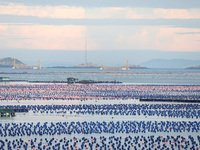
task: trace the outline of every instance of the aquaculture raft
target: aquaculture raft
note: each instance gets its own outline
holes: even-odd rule
[[[16,112],[28,112],[28,109],[25,109],[21,108],[23,109],[19,108],[0,108],[0,117],[14,117]]]
[[[14,117],[15,116],[15,112],[14,109],[1,108],[0,111],[0,117]]]

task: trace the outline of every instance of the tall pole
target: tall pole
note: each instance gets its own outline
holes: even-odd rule
[[[129,70],[128,59],[127,60],[126,70]]]
[[[38,69],[41,69],[40,64],[40,59],[38,59]]]
[[[87,38],[86,36],[85,43],[85,64],[87,64]]]

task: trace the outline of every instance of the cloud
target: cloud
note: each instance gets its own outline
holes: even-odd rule
[[[85,40],[86,33],[88,38],[88,50],[118,50],[125,49],[129,50],[136,49],[153,49],[167,51],[167,50],[176,51],[199,51],[199,41],[200,37],[199,33],[200,23],[200,9],[169,9],[145,7],[131,7],[132,5],[124,7],[119,6],[115,7],[87,7],[73,6],[64,4],[55,6],[49,5],[28,5],[12,3],[2,4],[0,7],[0,42],[1,48],[35,49],[64,50],[83,50],[85,47]]]
[[[35,0],[1,0],[1,4],[13,3],[17,3],[32,6],[39,6],[37,5],[44,6],[58,6],[65,5],[79,7],[133,7],[142,8],[140,7],[149,8],[160,8],[173,9],[194,8],[199,8],[200,4],[200,1],[198,0],[154,0],[148,1],[150,0],[125,0],[127,1],[121,0],[103,0],[99,1],[95,0],[71,0],[67,1],[59,0]]]
[[[189,34],[185,35],[179,35],[175,33],[180,32],[198,32],[200,31],[199,29],[195,29],[177,28],[161,28],[158,34],[158,39],[156,40],[160,41],[157,45],[158,48],[162,48],[167,51],[200,51],[200,43],[195,40],[200,39],[200,35],[193,35]]]
[[[158,9],[154,9],[154,13],[152,14],[156,17],[155,18],[159,18],[172,19],[200,19],[200,9],[166,9],[156,8]],[[155,17],[151,17],[152,18],[153,18]]]
[[[61,6],[40,6],[42,5],[34,6],[30,6],[19,4],[12,3],[8,3],[8,5],[0,5],[0,14],[3,15],[9,15],[28,16],[32,16],[42,18],[50,18],[71,19],[161,19],[159,18],[168,19],[200,19],[200,9],[174,9],[152,8],[148,8],[126,7],[79,7],[63,5]]]
[[[177,32],[177,34],[200,34],[200,32]]]
[[[26,24],[30,26],[33,25],[50,25],[59,26],[68,25],[87,26],[111,26],[109,25],[116,26],[126,26],[124,25],[131,26],[155,26],[164,25],[176,27],[191,28],[200,28],[200,19],[59,19],[45,18],[41,18],[29,16],[24,16],[6,15],[0,15],[0,24],[3,24],[9,26],[16,25],[20,26],[24,24],[25,25]]]
[[[101,8],[96,7],[94,8],[92,8],[86,9],[85,18],[88,19],[141,19],[145,17],[141,15],[141,10],[143,10],[142,8],[138,8],[122,7],[99,7]],[[147,12],[143,11],[143,14]]]
[[[27,49],[33,49],[64,50],[68,49],[69,50],[79,50],[84,49],[85,45],[84,41],[85,37],[86,29],[84,26],[69,26],[71,25],[63,26],[55,26],[43,25],[21,26],[6,26],[6,29],[5,26],[0,25],[1,40],[0,42],[1,48],[6,48]]]
[[[194,51],[199,52],[200,50],[200,43],[196,40],[200,40],[200,35],[198,34],[191,34],[181,35],[176,33],[179,32],[199,32],[200,30],[200,29],[179,28],[175,28],[166,26],[125,26],[121,27],[113,26],[108,26],[104,27],[89,27],[88,31],[93,38],[95,42],[98,46],[98,50],[107,50],[105,49],[112,50],[150,50],[173,51]],[[100,33],[103,32],[102,34],[97,34]]]
[[[200,9],[172,9],[154,8],[131,8],[129,7],[125,9],[126,11],[126,18],[129,19],[200,19]]]
[[[19,26],[13,25],[5,26],[7,25],[0,25],[0,41],[1,49],[33,49],[56,50],[85,50],[85,38],[87,34],[88,41],[88,50],[151,50],[174,51],[200,51],[200,34],[176,34],[179,33],[200,33],[200,29],[183,28],[164,26],[126,26],[128,25],[120,26],[82,26],[66,25],[62,26],[44,25]]]
[[[16,15],[27,16],[34,16],[42,18],[48,17],[46,18],[64,18],[75,19],[79,19],[84,18],[84,8],[80,7],[58,6],[39,6],[41,5],[35,6],[31,6],[21,5],[13,3],[9,3],[8,5],[0,5],[0,14]]]

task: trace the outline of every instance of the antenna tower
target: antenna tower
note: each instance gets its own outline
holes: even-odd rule
[[[87,64],[87,38],[86,36],[85,43],[85,64]]]

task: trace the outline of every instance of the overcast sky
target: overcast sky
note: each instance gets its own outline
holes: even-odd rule
[[[11,56],[19,58],[23,61],[28,62],[37,61],[38,57],[43,61],[54,63],[59,65],[76,64],[84,61],[84,52],[86,48],[88,52],[88,61],[92,61],[95,63],[100,62],[100,59],[104,59],[106,63],[118,64],[122,63],[128,58],[130,63],[137,64],[154,58],[181,59],[190,59],[195,60],[200,58],[200,0],[99,0],[27,0],[0,0],[0,58]],[[180,54],[176,56],[173,54]],[[116,54],[112,57],[115,52]],[[76,57],[78,55],[82,56]]]

